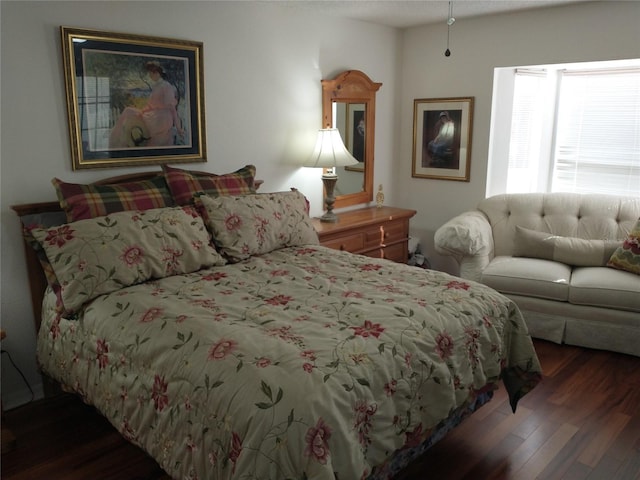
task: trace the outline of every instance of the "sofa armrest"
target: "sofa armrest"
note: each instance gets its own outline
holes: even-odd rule
[[[494,246],[492,228],[486,216],[481,211],[470,211],[461,214],[448,221],[437,230],[434,236],[434,249],[440,254],[454,257],[459,264],[461,277],[479,281],[483,270],[489,263],[493,256]]]

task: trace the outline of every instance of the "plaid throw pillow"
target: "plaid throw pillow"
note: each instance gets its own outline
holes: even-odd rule
[[[68,222],[98,217],[121,211],[138,210],[142,211],[154,208],[173,207],[174,203],[164,177],[160,175],[158,177],[147,180],[118,184],[107,185],[66,183],[56,178],[52,179],[61,207],[66,213]]]
[[[163,165],[164,175],[176,205],[184,205],[193,204],[194,195],[204,193],[211,196],[230,195],[242,195],[256,193],[254,181],[256,172],[255,166],[248,165],[232,173],[221,175],[185,170]]]

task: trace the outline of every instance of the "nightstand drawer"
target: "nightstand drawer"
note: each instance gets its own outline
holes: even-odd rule
[[[366,229],[363,231],[364,241],[364,248],[370,248],[377,247],[383,244],[383,239],[384,233],[386,226],[381,225],[377,225]]]
[[[401,242],[389,246],[371,249],[361,252],[362,255],[373,258],[382,258],[401,263],[406,263],[408,259],[408,250],[406,242]]]
[[[407,241],[402,243],[397,243],[384,248],[383,253],[383,258],[394,261],[400,263],[407,263],[408,259],[408,250]]]
[[[407,239],[408,237],[408,223],[403,220],[394,220],[367,231],[366,235],[365,246],[368,247],[374,247],[379,245],[383,245]]]
[[[361,232],[357,234],[347,235],[333,238],[323,239],[322,241],[322,245],[333,249],[354,252],[364,249],[364,236]]]
[[[408,221],[404,220],[400,220],[396,221],[390,222],[384,226],[384,231],[383,242],[388,243],[407,238],[408,226]]]

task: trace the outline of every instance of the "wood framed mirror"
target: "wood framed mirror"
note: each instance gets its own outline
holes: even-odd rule
[[[338,128],[346,147],[361,163],[352,167],[340,167],[336,169],[339,180],[336,186],[336,198],[334,207],[339,208],[373,201],[373,193],[375,128],[375,101],[376,93],[383,84],[374,82],[363,72],[356,70],[348,70],[339,74],[332,80],[322,80],[323,129],[328,126]]]

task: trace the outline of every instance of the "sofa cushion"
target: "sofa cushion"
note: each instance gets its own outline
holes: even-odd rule
[[[577,267],[573,270],[569,290],[569,302],[575,304],[627,310],[640,312],[640,282],[635,274],[602,267]]]
[[[629,235],[624,241],[622,245],[615,250],[612,255],[607,264],[607,266],[634,273],[640,275],[640,218],[639,218]]]
[[[493,259],[482,275],[482,282],[500,292],[507,294],[521,295],[560,301],[567,301],[569,293],[569,284],[571,276],[571,267],[562,263],[541,259],[500,256]]]
[[[515,234],[514,256],[548,259],[575,266],[605,266],[616,249],[621,245],[621,241],[601,240],[589,240],[580,238],[560,236],[524,228],[518,225]]]

